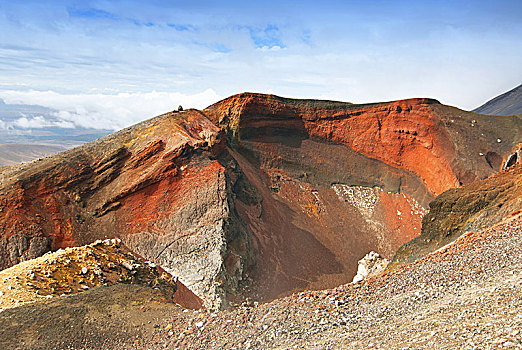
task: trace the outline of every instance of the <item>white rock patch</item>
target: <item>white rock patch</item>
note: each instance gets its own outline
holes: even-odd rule
[[[333,184],[332,187],[340,199],[350,203],[356,208],[367,218],[371,218],[374,212],[376,204],[379,198],[380,194],[383,190],[379,188],[372,188],[360,186],[350,186],[342,184]]]
[[[371,251],[363,258],[358,262],[358,268],[356,276],[353,279],[352,283],[356,283],[366,279],[372,277],[379,275],[385,269],[389,262],[390,261],[380,256],[377,252]]]

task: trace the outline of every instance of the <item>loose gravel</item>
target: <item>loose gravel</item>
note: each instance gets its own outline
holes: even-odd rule
[[[502,348],[522,349],[522,218],[518,216],[485,231],[466,234],[453,243],[415,262],[371,280],[341,286],[331,290],[300,293],[262,305],[245,305],[233,311],[216,312],[208,311],[195,312],[183,321],[174,319],[170,331],[158,330],[152,341],[141,344],[142,348],[253,349],[279,348],[356,349],[380,348],[385,349],[494,349]]]

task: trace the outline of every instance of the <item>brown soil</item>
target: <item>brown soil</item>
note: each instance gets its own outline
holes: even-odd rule
[[[117,284],[112,286],[100,286],[81,293],[25,305],[0,313],[0,349],[37,350],[62,349],[131,349],[144,338],[149,340],[160,323],[164,330],[172,317],[183,319],[184,314],[179,306],[166,300],[160,291],[144,286],[125,284]]]
[[[299,290],[329,288],[352,280],[359,260],[372,249],[389,259],[397,247],[420,234],[420,214],[413,214],[418,202],[425,207],[440,192],[490,175],[498,170],[503,157],[520,141],[521,121],[518,117],[485,116],[442,105],[433,99],[414,99],[383,103],[356,105],[341,102],[289,99],[268,95],[245,93],[228,98],[201,111],[193,110],[167,113],[85,145],[44,159],[2,169],[0,173],[0,267],[4,268],[61,248],[86,244],[117,234],[134,252],[172,272],[209,307],[228,307],[227,300],[241,302],[246,296],[266,300]],[[360,210],[359,197],[354,203],[339,196],[334,189],[336,185],[364,187],[382,192],[370,217]]]

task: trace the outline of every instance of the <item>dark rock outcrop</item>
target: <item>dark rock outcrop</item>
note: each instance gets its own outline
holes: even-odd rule
[[[87,244],[116,234],[132,251],[161,266],[174,275],[209,308],[222,308],[248,297],[267,300],[299,290],[326,288],[349,282],[356,273],[357,261],[373,249],[389,259],[400,245],[419,235],[424,208],[435,196],[448,189],[486,177],[498,171],[503,158],[521,139],[520,120],[515,117],[484,116],[445,106],[432,99],[417,99],[355,106],[344,102],[287,99],[271,95],[244,93],[221,101],[202,111],[192,110],[168,113],[82,146],[44,159],[1,169],[0,178],[0,266],[4,268],[59,248]]]
[[[470,232],[476,232],[492,226],[506,218],[519,214],[522,209],[522,164],[512,166],[507,169],[484,180],[477,181],[463,187],[449,190],[437,197],[430,205],[430,211],[423,219],[421,235],[400,247],[396,253],[389,267],[391,269],[403,264],[411,262],[453,241],[465,233]]]

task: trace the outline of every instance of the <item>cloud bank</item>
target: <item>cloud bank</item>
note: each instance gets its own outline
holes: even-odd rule
[[[15,120],[11,124],[4,123],[5,128],[15,127],[25,129],[38,129],[49,128],[53,127],[71,129],[75,127],[75,123],[63,120],[51,120],[43,116],[36,116],[34,117],[22,117]]]
[[[190,95],[178,93],[155,92],[139,93],[127,93],[105,94],[101,93],[85,94],[66,94],[53,91],[28,91],[6,90],[0,93],[6,104],[16,104],[39,105],[51,108],[56,112],[49,112],[53,119],[43,116],[35,116],[31,117],[23,116],[10,123],[3,122],[3,128],[13,127],[24,128],[39,128],[52,127],[69,128],[78,127],[100,129],[117,130],[129,126],[138,122],[175,109],[180,105],[186,108],[203,108],[219,100],[219,96],[211,88],[202,92]]]
[[[522,80],[522,20],[522,2],[513,0],[427,1],[399,0],[395,1],[327,0],[321,2],[304,0],[248,2],[227,0],[221,1],[81,1],[65,0],[46,2],[34,0],[16,1],[0,0],[0,99],[38,104],[59,110],[58,119],[80,125],[115,129],[182,105],[202,107],[229,95],[245,91],[272,93],[283,96],[334,99],[358,103],[385,101],[414,97],[429,97],[466,109],[473,109],[492,97],[519,85]]]

